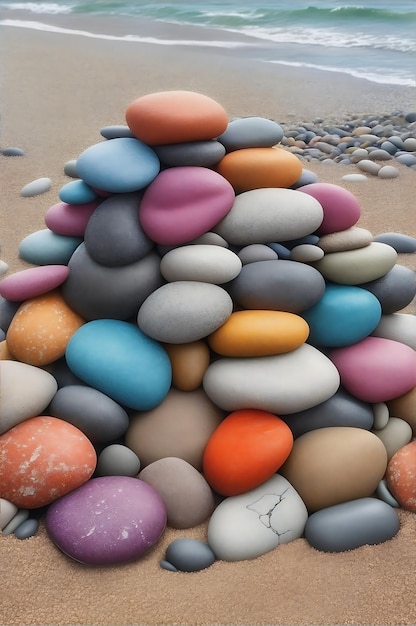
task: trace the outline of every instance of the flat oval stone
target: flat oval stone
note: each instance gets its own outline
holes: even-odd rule
[[[37,533],[39,526],[39,520],[32,518],[26,520],[19,525],[14,532],[14,534],[18,539],[23,540],[29,538],[33,536]]]
[[[212,139],[205,141],[198,141],[155,146],[154,149],[159,158],[161,163],[169,167],[186,166],[211,167],[215,166],[225,155],[225,147],[218,141]]]
[[[74,205],[81,205],[95,201],[99,199],[99,195],[92,187],[82,180],[75,180],[67,183],[59,190],[58,197],[62,202]]]
[[[199,341],[191,342],[184,344],[163,344],[171,362],[172,372],[172,382],[173,386],[182,391],[191,391],[196,389],[201,386],[203,377],[210,362],[211,355],[209,348],[205,342],[201,340]]]
[[[368,337],[353,345],[331,351],[329,356],[339,371],[342,385],[353,395],[366,402],[385,402],[401,395],[411,390],[416,384],[416,352],[408,346],[392,340],[375,337]]]
[[[347,182],[366,182],[368,179],[365,175],[361,174],[348,174],[343,176],[342,175],[342,180],[346,181]]]
[[[235,197],[233,189],[227,180],[214,171],[203,167],[178,167],[165,169],[157,177],[145,190],[140,206],[139,218],[144,232],[156,243],[164,245],[180,245],[191,241],[209,231],[229,212],[233,204]]]
[[[189,245],[175,248],[163,256],[160,267],[162,274],[166,280],[170,282],[184,280],[189,280],[219,284],[228,282],[236,277],[241,270],[242,265],[241,261],[237,255],[229,249],[213,245]]]
[[[23,239],[19,245],[18,250],[20,258],[34,265],[67,265],[76,248],[82,243],[82,238],[58,235],[47,228],[34,232]]]
[[[305,193],[315,198],[321,205],[323,209],[323,219],[318,231],[319,235],[323,235],[347,229],[355,225],[359,220],[361,213],[361,208],[359,202],[352,193],[340,186],[329,183],[322,183],[318,182],[310,185],[305,185],[299,189],[300,192]]]
[[[243,494],[227,498],[219,504],[212,515],[208,525],[207,534],[208,543],[215,554],[217,559],[232,562],[256,558],[271,551],[280,545],[285,544],[302,537],[308,515],[305,505],[299,495],[288,481],[281,474],[276,474],[260,486]]]
[[[254,262],[244,265],[239,275],[226,287],[235,302],[242,307],[248,309],[262,309],[288,312],[298,314],[308,309],[318,302],[325,292],[325,282],[321,274],[315,269],[309,265],[293,261],[279,260]]]
[[[18,511],[8,524],[3,528],[2,532],[2,536],[7,536],[13,534],[17,528],[29,518],[29,509],[18,509]]]
[[[154,546],[164,532],[166,524],[166,512],[161,498],[153,488],[138,479],[124,476],[106,476],[94,478],[84,485],[59,500],[49,507],[45,520],[46,528],[51,539],[59,549],[72,559],[88,565],[113,565],[127,562],[140,558]]]
[[[324,250],[326,254],[335,252],[339,252],[362,248],[370,244],[373,240],[373,236],[371,232],[365,229],[353,225],[351,228],[321,236],[318,242],[319,247]]]
[[[376,296],[380,302],[382,309],[384,315],[392,314],[406,307],[412,301],[416,294],[416,273],[409,268],[396,263],[389,271],[377,279],[361,284],[363,288],[368,290]],[[377,244],[381,246],[387,244]]]
[[[366,497],[328,507],[312,514],[308,519],[305,526],[305,537],[310,545],[318,550],[326,552],[342,552],[352,550],[365,545],[374,545],[384,543],[396,535],[400,527],[400,521],[396,511],[389,505],[375,498]]]
[[[221,358],[211,363],[206,372],[203,381],[205,391],[212,401],[226,411],[233,411],[250,407],[272,412],[278,415],[292,413],[310,408],[330,398],[339,388],[339,375],[337,369],[326,356],[308,344],[305,344],[289,353],[271,356],[246,358]]]
[[[5,148],[0,153],[4,156],[24,156],[25,154],[24,150],[18,147],[11,147],[13,146]]]
[[[219,103],[205,95],[190,91],[180,90],[173,90],[148,94],[140,97],[129,104],[126,110],[126,121],[133,134],[139,139],[150,145],[172,144],[196,141],[202,141],[215,138],[224,132],[228,124],[228,119],[226,111]]]
[[[255,116],[250,117],[238,118],[230,121],[225,132],[218,137],[218,141],[226,148],[227,152],[246,148],[265,147],[271,147],[281,142],[284,134],[282,127],[273,120]]]
[[[308,509],[309,513],[344,502],[364,497],[370,497],[383,477],[387,466],[387,455],[385,447],[378,437],[372,433],[360,428],[336,426],[318,429],[306,433],[295,440],[289,458],[279,471],[297,491]]]
[[[416,487],[415,483],[416,463],[416,440],[413,440],[398,450],[389,461],[385,476],[388,489],[403,509],[413,512],[416,512]]]
[[[214,495],[208,483],[202,474],[189,463],[182,459],[174,457],[165,457],[146,466],[139,474],[139,478],[153,487],[160,495],[164,503],[167,513],[167,523],[170,527],[180,529],[191,528],[204,522],[211,514],[215,508]]]
[[[46,177],[42,177],[32,181],[23,187],[20,191],[20,195],[23,197],[31,197],[39,195],[46,192],[50,190],[52,183],[51,179]]]
[[[3,530],[13,518],[14,518],[18,511],[18,508],[14,504],[3,498],[0,498],[0,530]]]
[[[72,205],[65,202],[60,202],[50,207],[47,211],[44,217],[45,224],[50,230],[59,235],[83,237],[88,222],[95,209],[99,206],[100,201],[96,200],[85,204]]]
[[[392,247],[382,243],[374,242],[368,246],[358,249],[326,254],[322,260],[316,262],[314,266],[327,280],[341,284],[360,285],[377,279],[383,276],[393,268],[397,260],[397,253]]]
[[[66,358],[68,365],[75,375],[92,387],[107,395],[122,406],[144,411],[152,408],[162,402],[168,392],[171,382],[171,368],[168,356],[161,345],[143,333],[135,325],[122,321],[110,319],[102,319],[89,322],[80,328],[72,337],[67,347]]]
[[[123,137],[134,137],[130,129],[125,125],[109,125],[111,126],[102,127],[100,130],[100,134],[106,139],[113,139]]]
[[[13,360],[3,360],[1,364],[0,391],[1,402],[0,407],[0,435],[24,420],[40,414],[44,411],[57,391],[57,383],[54,377],[46,370]]]
[[[377,174],[379,178],[386,179],[391,179],[399,177],[400,174],[396,167],[390,166],[384,166],[379,168],[378,174]]]
[[[374,176],[377,176],[381,166],[367,158],[365,158],[360,160],[357,164],[358,169],[367,173]],[[368,152],[367,155],[368,157]]]
[[[312,263],[319,260],[324,257],[324,252],[319,246],[310,244],[301,244],[292,248],[290,252],[290,258],[295,261],[306,263]]]
[[[80,430],[94,443],[108,443],[116,440],[126,432],[129,424],[128,414],[120,405],[103,393],[91,387],[80,385],[69,385],[58,390],[51,402],[48,409],[49,414],[74,425]]]
[[[135,262],[128,265],[116,267],[107,267],[95,262],[89,255],[83,242],[70,259],[68,266],[70,270],[69,276],[62,288],[62,293],[71,308],[87,320],[102,318],[127,320],[134,317],[142,304],[149,295],[162,284],[163,279],[160,273],[160,257],[156,252],[152,251],[144,257]]]
[[[209,546],[205,543],[199,540],[190,538],[179,538],[170,543],[166,551],[166,560],[174,567],[175,571],[190,572],[200,571],[211,566],[216,560],[215,555]]]
[[[389,245],[395,249],[399,253],[412,253],[416,252],[416,238],[411,236],[400,233],[391,232],[387,232],[378,235],[374,237],[374,241],[385,243]]]
[[[408,444],[412,439],[413,436],[412,429],[406,421],[394,417],[390,417],[386,425],[383,429],[373,430],[374,434],[380,438],[386,448],[388,460],[390,460],[395,453],[401,448]]]
[[[289,352],[299,347],[308,339],[309,331],[308,325],[300,316],[285,312],[261,310],[234,311],[223,325],[208,337],[209,346],[219,355],[233,357],[257,357]]]
[[[318,201],[295,190],[276,188],[265,188],[248,191],[237,196],[230,211],[216,226],[214,230],[231,244],[243,246],[254,244],[286,241],[299,238],[314,232],[322,222],[323,214],[322,208]]]
[[[209,335],[223,324],[231,316],[233,305],[232,300],[226,291],[217,285],[195,281],[177,281],[164,285],[148,296],[139,309],[137,320],[139,328],[150,337],[159,341],[170,343],[183,343],[197,341]]]
[[[241,260],[243,265],[250,263],[259,261],[276,260],[278,259],[278,254],[268,246],[263,244],[251,244],[244,247],[239,250],[238,255]]]
[[[65,175],[66,175],[72,178],[78,179],[79,178],[78,173],[76,167],[76,159],[71,159],[64,164],[64,168],[63,168]]]
[[[86,482],[92,475],[96,465],[96,453],[91,443],[81,431],[66,422],[53,417],[37,416],[26,420],[15,426],[0,437],[2,449],[1,465],[2,483],[0,488],[2,497],[23,508],[37,508],[47,505]]]
[[[66,279],[69,273],[69,268],[65,265],[47,265],[45,266],[31,268],[17,272],[3,279],[0,284],[0,295],[9,300],[20,302],[46,293],[53,290],[61,285]]]
[[[131,449],[124,445],[120,444],[111,444],[104,448],[99,454],[95,474],[97,476],[117,476],[115,475],[129,476],[133,477],[138,475],[141,465],[139,458],[137,456]]]
[[[381,318],[381,307],[377,298],[364,289],[348,285],[327,284],[322,298],[312,307],[302,313],[302,317],[306,320],[310,330],[309,342],[316,346],[327,347],[339,347],[353,344],[365,338],[375,330]]]
[[[318,177],[316,173],[309,170],[303,167],[301,175],[298,179],[291,187],[293,189],[298,189],[303,186],[309,184],[315,183],[318,182]]]
[[[86,149],[77,159],[77,170],[80,177],[90,186],[97,189],[113,193],[128,193],[143,189],[155,179],[160,170],[160,162],[155,152],[149,146],[135,138],[124,137],[113,139],[109,141],[103,141]]]
[[[389,411],[387,404],[383,402],[378,403],[373,403],[372,405],[373,413],[374,417],[373,430],[380,430],[386,427],[390,418]]]
[[[302,166],[300,160],[293,154],[279,147],[256,147],[235,150],[226,154],[216,167],[216,171],[229,181],[237,194],[251,190],[263,188],[290,187],[298,180],[302,172]]]
[[[383,315],[378,325],[371,335],[393,340],[407,345],[415,350],[416,350],[416,319],[415,315],[398,313],[394,313],[390,315]]]

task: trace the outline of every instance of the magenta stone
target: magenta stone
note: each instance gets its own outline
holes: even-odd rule
[[[18,302],[44,294],[60,286],[66,279],[69,273],[69,268],[65,265],[46,265],[27,269],[17,272],[3,279],[0,284],[0,295],[8,300]]]
[[[88,220],[94,211],[99,205],[101,201],[97,200],[88,203],[75,205],[62,202],[57,203],[48,209],[45,215],[44,220],[47,227],[56,234],[70,236],[83,237]]]
[[[361,208],[359,202],[352,193],[340,186],[328,183],[313,183],[299,187],[298,191],[305,193],[315,198],[322,206],[324,213],[324,218],[317,232],[321,236],[331,233],[345,230],[355,225],[359,220],[361,213]]]
[[[90,565],[110,565],[124,563],[137,559],[149,551],[156,543],[164,531],[167,519],[166,509],[160,496],[152,487],[140,479],[123,476],[106,476],[91,479],[80,487],[52,503],[46,514],[45,525],[52,540],[60,550],[76,561]]]
[[[158,244],[167,245],[179,245],[193,240],[211,229],[230,211],[235,199],[234,191],[231,185],[226,179],[216,172],[207,168],[194,166],[173,167],[161,172],[148,187],[145,191],[141,202],[139,215],[141,224],[145,233]]]
[[[331,351],[329,357],[338,369],[342,385],[353,395],[360,400],[371,403],[385,402],[405,394],[416,386],[416,352],[407,345],[388,339],[370,336],[353,345]]]

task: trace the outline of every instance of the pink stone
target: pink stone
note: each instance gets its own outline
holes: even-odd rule
[[[407,345],[388,339],[370,336],[353,345],[331,351],[329,356],[339,371],[342,385],[353,395],[359,399],[369,403],[385,402],[400,396],[408,392],[416,386],[416,352]]]
[[[66,279],[69,273],[69,268],[65,265],[46,265],[27,269],[17,272],[3,279],[0,284],[0,295],[8,300],[19,302],[44,294],[60,286]]]
[[[56,234],[61,235],[81,237],[84,235],[85,229],[89,219],[96,208],[100,205],[101,200],[88,203],[76,205],[60,202],[49,208],[45,215],[44,220],[47,227]]]
[[[324,213],[324,218],[317,232],[321,236],[328,234],[345,230],[355,225],[359,220],[361,213],[361,208],[359,202],[352,193],[340,186],[328,183],[313,183],[300,187],[298,190],[315,198],[322,206]]]
[[[230,211],[235,199],[233,187],[226,179],[216,172],[207,168],[194,166],[185,166],[172,168],[162,171],[146,189],[141,202],[139,215],[141,224],[145,233],[158,244],[167,245],[179,245],[193,240],[211,229]]]

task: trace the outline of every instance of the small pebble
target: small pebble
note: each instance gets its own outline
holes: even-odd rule
[[[2,151],[3,156],[24,156],[25,154],[24,150],[20,148],[16,147],[8,147]]]
[[[30,518],[23,522],[15,529],[14,534],[18,539],[23,540],[29,538],[33,536],[37,533],[39,526],[39,520]]]
[[[20,194],[23,197],[33,197],[44,193],[50,190],[52,182],[49,178],[44,177],[35,180],[31,182],[26,185],[21,189]]]

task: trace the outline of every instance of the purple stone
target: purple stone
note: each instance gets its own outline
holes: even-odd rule
[[[45,521],[47,530],[52,540],[59,549],[70,557],[79,562],[90,565],[110,565],[128,562],[141,557],[155,545],[165,529],[167,518],[165,506],[159,495],[151,486],[137,478],[121,476],[108,476],[91,479],[77,489],[51,504],[48,510]]]

